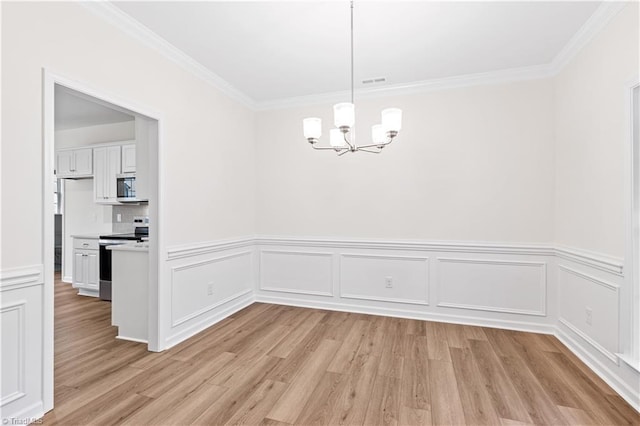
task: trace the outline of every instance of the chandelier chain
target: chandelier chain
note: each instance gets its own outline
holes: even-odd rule
[[[350,24],[350,33],[351,63],[351,103],[354,104],[354,16],[353,18],[354,12],[354,4],[353,0],[351,0],[350,5],[350,13],[351,17]]]

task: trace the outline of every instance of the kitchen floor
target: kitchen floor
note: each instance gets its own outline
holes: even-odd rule
[[[110,303],[82,296],[55,277],[55,409],[44,417],[44,424],[258,424],[275,425],[298,424],[402,424],[560,424],[639,424],[640,415],[553,337],[537,334],[256,303],[164,353],[148,353],[145,345],[115,339],[117,329],[110,325]]]

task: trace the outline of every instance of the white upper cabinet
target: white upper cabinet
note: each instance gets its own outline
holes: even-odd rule
[[[121,146],[109,146],[94,149],[94,194],[96,203],[117,203],[117,175],[121,173]]]
[[[93,149],[88,148],[79,149],[61,150],[56,153],[56,177],[61,178],[85,178],[93,176],[93,166],[92,155]]]
[[[121,165],[122,173],[132,173],[136,172],[136,144],[128,144],[122,146],[121,159]]]

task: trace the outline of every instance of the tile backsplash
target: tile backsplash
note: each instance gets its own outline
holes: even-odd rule
[[[133,224],[134,216],[148,216],[149,209],[148,204],[143,204],[141,205],[123,205],[113,206],[112,213],[113,233],[130,233],[134,232],[135,225]],[[117,215],[121,214],[121,221],[117,222]]]

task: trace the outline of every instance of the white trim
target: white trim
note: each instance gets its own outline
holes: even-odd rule
[[[524,67],[412,82],[375,88],[357,90],[356,94],[360,99],[414,94],[451,89],[547,78],[557,75],[594,36],[603,29],[610,20],[625,7],[626,2],[603,2],[553,59],[550,63]],[[346,92],[335,92],[277,99],[258,102],[250,97],[136,20],[109,2],[98,2],[92,1],[79,3],[92,13],[154,50],[181,67],[245,106],[255,111],[288,108],[334,102],[344,99]]]
[[[588,274],[583,273],[571,268],[561,264],[558,264],[558,268],[581,278],[592,282],[598,285],[618,293],[620,286],[608,282],[595,277]]]
[[[550,69],[553,75],[558,74],[582,49],[587,44],[605,27],[607,23],[627,5],[627,2],[621,1],[603,1],[598,8],[572,37],[564,47],[554,58],[550,64]]]
[[[383,97],[409,95],[478,86],[502,84],[513,82],[548,78],[553,76],[554,72],[550,65],[545,64],[525,67],[470,74],[391,85],[374,88],[359,89],[354,92],[358,99],[371,99]],[[350,92],[341,91],[270,100],[256,103],[255,109],[259,111],[290,108],[322,104],[331,104],[345,99]]]
[[[3,415],[3,420],[5,419],[9,420],[8,424],[34,424],[37,420],[42,418],[45,414],[45,410],[41,401],[38,401],[13,414],[12,413],[10,417]]]
[[[11,311],[17,310],[18,320],[18,328],[17,332],[18,340],[18,382],[16,391],[9,395],[3,396],[0,402],[0,407],[24,397],[26,393],[25,385],[26,381],[26,351],[25,347],[26,343],[26,330],[25,315],[26,301],[23,300],[0,307],[0,314]]]
[[[554,250],[552,246],[539,244],[518,244],[452,241],[406,241],[390,240],[386,241],[374,240],[330,239],[311,237],[287,237],[259,236],[255,238],[257,245],[306,247],[328,247],[335,248],[395,250],[410,251],[466,252],[496,254],[517,254],[539,256],[554,256]]]
[[[335,302],[314,300],[257,294],[255,301],[262,303],[269,303],[283,305],[335,311],[358,313],[412,319],[468,325],[547,334],[553,334],[555,327],[550,324],[488,318],[452,315],[422,311],[373,306],[357,305]]]
[[[263,269],[263,254],[276,254],[310,256],[325,257],[331,260],[333,257],[333,253],[320,252],[298,251],[270,250],[260,250],[259,255],[259,266],[258,289],[264,291],[281,292],[328,297],[333,297],[334,295],[333,289],[335,285],[334,278],[334,269],[332,260],[330,264],[330,277],[331,275],[330,291],[299,290],[288,288],[283,288],[264,285],[261,272]]]
[[[594,348],[604,356],[617,365],[618,365],[618,358],[615,353],[612,352],[605,348],[596,341],[581,330],[569,321],[562,317],[558,317],[558,323],[563,325],[573,332],[575,334],[581,338],[587,343]]]
[[[402,303],[427,306],[429,305],[429,277],[430,273],[429,266],[429,257],[407,256],[397,256],[365,254],[346,253],[339,256],[340,262],[340,297],[351,299],[366,300],[397,303]],[[425,264],[426,268],[425,286],[426,292],[425,299],[412,299],[394,298],[363,295],[344,293],[342,290],[342,258],[353,258],[376,259],[399,260],[419,262]]]
[[[0,271],[0,292],[38,285],[44,285],[43,265],[34,265],[26,267],[7,269]]]
[[[144,339],[134,338],[118,335],[114,338],[121,340],[131,341],[134,342],[139,343],[148,344],[148,340]]]
[[[597,253],[591,252],[586,250],[558,245],[556,245],[555,250],[557,257],[575,262],[619,276],[624,276],[624,264],[622,259],[612,257]]]
[[[603,380],[616,392],[637,411],[640,412],[640,397],[638,393],[620,378],[620,376],[614,373],[591,353],[588,348],[586,348],[579,343],[567,333],[559,327],[555,327],[555,336],[574,354],[583,362],[598,376]]]
[[[72,284],[72,277],[70,276],[63,276],[61,279],[61,281],[67,283]]]
[[[178,319],[174,319],[173,314],[173,298],[171,298],[171,310],[172,328],[180,325],[212,310],[231,301],[241,297],[249,293],[253,292],[253,285],[249,288],[241,291],[224,299],[220,300],[197,311],[193,312]],[[171,294],[173,294],[175,282],[175,276],[176,272],[203,266],[234,258],[253,255],[253,251],[245,251],[202,261],[176,266],[171,268]]]
[[[443,263],[464,263],[479,264],[502,265],[529,266],[542,267],[541,279],[539,284],[541,288],[541,305],[542,309],[538,311],[487,306],[462,304],[446,302],[438,302],[435,306],[442,307],[475,310],[537,316],[545,317],[547,313],[546,301],[547,297],[547,262],[516,261],[481,259],[447,258],[437,256],[436,260],[438,264]],[[439,278],[437,281],[438,290],[438,294],[441,294],[440,289],[442,282]],[[438,268],[438,273],[440,272],[440,268]]]
[[[255,243],[255,238],[251,237],[243,237],[245,238],[240,238],[207,242],[201,243],[170,247],[167,250],[166,259],[171,260],[202,255],[210,253],[245,247],[252,247]]]
[[[255,302],[255,298],[253,294],[247,294],[246,296],[240,298],[232,305],[216,313],[213,317],[205,318],[197,323],[190,326],[185,329],[178,332],[167,337],[164,349],[168,349],[204,330],[212,326],[233,314],[249,306]]]
[[[55,72],[48,68],[42,68],[42,78],[43,132],[42,136],[43,158],[43,172],[42,251],[44,280],[43,301],[43,342],[42,375],[43,379],[42,396],[42,408],[46,412],[53,408],[54,400],[54,330],[53,245],[54,231],[49,209],[53,206],[53,192],[45,189],[50,187],[50,178],[53,174],[54,160],[54,87],[58,84],[95,98],[129,110],[134,113],[156,121],[158,126],[157,145],[150,147],[150,172],[161,170],[163,154],[162,149],[163,142],[162,131],[163,119],[160,113],[144,106],[97,89],[86,83],[77,81]],[[150,209],[151,223],[154,238],[150,240],[149,261],[150,277],[157,277],[149,282],[154,283],[149,286],[149,350],[156,351],[163,349],[161,317],[164,312],[160,307],[164,285],[162,275],[159,271],[160,263],[159,255],[164,239],[162,230],[164,219],[161,190],[164,186],[164,178],[159,171],[158,176],[151,176],[155,184],[150,190],[150,199],[154,207]],[[157,158],[158,164],[152,162]]]
[[[640,188],[636,187],[640,184],[640,146],[635,145],[640,142],[634,140],[634,118],[640,111],[634,111],[634,105],[633,92],[640,87],[640,74],[626,84],[624,88],[625,118],[626,133],[625,150],[624,184],[625,199],[625,285],[622,291],[622,299],[628,301],[621,308],[621,324],[628,324],[628,328],[621,327],[621,342],[626,345],[620,349],[630,360],[630,365],[640,365],[640,234],[640,222]]]
[[[251,109],[256,109],[255,101],[234,87],[229,83],[191,57],[180,50],[116,6],[107,1],[82,1],[78,3],[91,12],[135,39],[154,50],[177,65],[219,90],[232,99]]]

